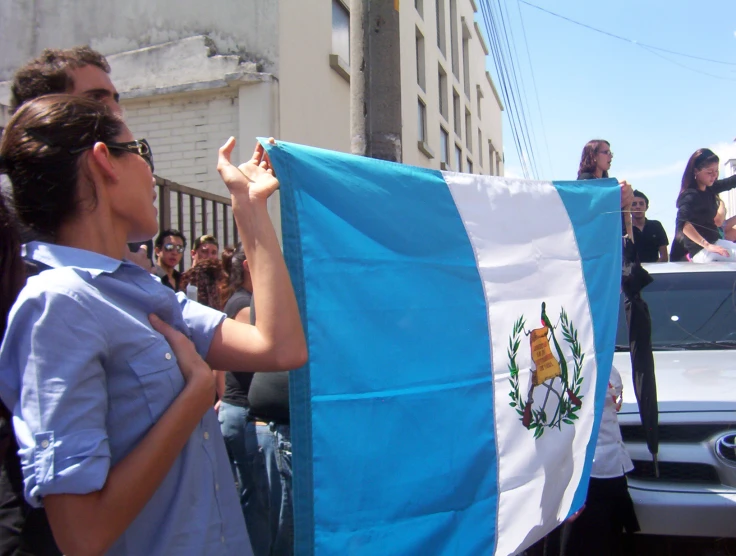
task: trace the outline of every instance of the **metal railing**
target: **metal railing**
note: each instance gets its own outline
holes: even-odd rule
[[[171,229],[178,229],[187,236],[187,244],[191,246],[195,238],[208,234],[214,235],[218,239],[221,249],[227,246],[235,246],[239,241],[237,228],[233,217],[230,198],[203,191],[177,183],[161,177],[155,176],[158,193],[157,199],[158,203],[159,225],[160,230]],[[189,259],[188,252],[184,259]]]

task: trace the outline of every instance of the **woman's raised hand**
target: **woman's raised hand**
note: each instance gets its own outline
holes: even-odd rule
[[[251,200],[260,200],[264,201],[279,187],[279,183],[275,176],[267,153],[261,144],[257,142],[253,155],[249,161],[236,167],[231,161],[231,155],[236,142],[234,137],[230,137],[226,143],[219,150],[217,169],[231,194],[235,196],[246,196]],[[270,137],[269,142],[275,145],[275,140]]]

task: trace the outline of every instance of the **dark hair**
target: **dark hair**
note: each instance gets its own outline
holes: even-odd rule
[[[610,143],[605,140],[598,139],[589,141],[584,147],[581,156],[577,177],[581,180],[581,175],[587,173],[593,174],[597,167],[595,160],[595,158],[599,152],[600,147],[604,144],[610,148]],[[604,178],[608,178],[608,172],[604,170],[602,177]]]
[[[4,336],[6,329],[9,312],[25,282],[25,270],[20,251],[20,242],[14,218],[2,193],[0,193],[0,275],[2,279],[0,283],[0,342]]]
[[[15,211],[21,221],[38,233],[53,238],[61,225],[76,214],[79,202],[80,160],[86,151],[84,147],[91,147],[97,142],[111,142],[123,131],[124,124],[121,118],[100,102],[70,95],[48,95],[25,103],[11,119],[0,141],[0,170],[7,173],[12,184]],[[112,156],[120,156],[117,151],[110,151]]]
[[[678,197],[689,189],[697,189],[697,183],[695,179],[695,172],[713,163],[719,163],[719,157],[711,150],[707,148],[702,148],[694,152],[691,156],[687,164],[682,178],[681,187]]]
[[[193,249],[196,250],[203,244],[212,244],[219,247],[219,244],[217,240],[213,235],[205,234],[195,239],[193,243]]]
[[[15,111],[19,107],[30,100],[44,95],[65,93],[71,91],[75,85],[69,70],[76,69],[89,65],[97,67],[110,74],[110,67],[104,56],[87,46],[78,46],[70,49],[45,49],[40,56],[21,67],[15,74],[11,87],[11,111]]]
[[[183,246],[186,247],[187,243],[186,239],[182,232],[176,229],[166,229],[161,232],[157,237],[155,241],[155,248],[161,249],[164,244],[164,240],[168,237],[176,237],[180,238],[183,242]]]
[[[238,245],[231,258],[231,265],[226,285],[222,288],[222,297],[225,302],[240,288],[242,287],[245,275],[243,264],[246,258],[242,245]]]
[[[182,274],[180,282],[180,287],[181,291],[186,291],[186,287],[190,284],[197,287],[198,302],[205,305],[218,310],[222,309],[224,305],[221,294],[221,289],[224,285],[226,279],[220,259],[209,259],[200,262]]]
[[[634,190],[633,195],[640,198],[644,199],[647,209],[649,206],[649,200],[647,196],[642,192],[638,190]]]
[[[229,276],[231,271],[232,263],[232,258],[236,250],[236,248],[232,246],[227,246],[223,248],[220,256],[224,272]]]

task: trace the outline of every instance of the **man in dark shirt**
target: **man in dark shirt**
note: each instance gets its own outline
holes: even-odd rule
[[[634,239],[634,243],[640,262],[668,262],[668,248],[669,240],[663,227],[659,221],[646,219],[645,214],[649,207],[649,201],[645,194],[637,190],[634,193],[634,199],[631,204]]]
[[[172,289],[176,292],[180,290],[180,282],[181,274],[176,267],[180,264],[186,245],[186,238],[181,232],[177,230],[170,229],[162,231],[156,239],[155,244],[155,251],[157,264],[154,269],[154,274],[160,278],[162,284]]]

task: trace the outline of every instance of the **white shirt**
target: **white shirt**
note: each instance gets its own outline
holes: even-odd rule
[[[602,419],[596,446],[591,473],[591,477],[602,478],[612,478],[619,477],[632,470],[634,466],[623,442],[617,418],[617,413],[621,403],[623,386],[620,375],[616,368],[612,366],[609,382],[609,386],[604,405]]]

